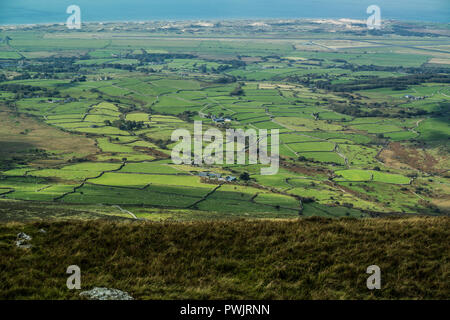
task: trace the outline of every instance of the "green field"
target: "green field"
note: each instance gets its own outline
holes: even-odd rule
[[[300,216],[363,217],[387,214],[448,214],[449,123],[449,69],[445,62],[450,56],[444,49],[448,47],[448,39],[438,34],[434,37],[398,34],[395,23],[386,26],[388,33],[376,35],[329,25],[319,32],[306,22],[294,22],[290,28],[268,22],[277,41],[270,40],[244,24],[233,22],[233,29],[219,25],[212,29],[193,30],[189,35],[172,30],[145,32],[133,24],[117,24],[118,29],[98,30],[88,23],[82,32],[66,32],[56,25],[48,33],[44,27],[31,27],[32,33],[22,28],[1,31],[12,40],[0,47],[0,101],[1,123],[0,188],[0,200],[48,201],[77,206],[100,204],[117,204],[139,207],[139,217],[146,219],[166,219],[174,215],[156,216],[153,210],[186,210],[183,220],[211,217],[291,218]],[[224,133],[228,129],[280,130],[280,167],[277,174],[265,177],[260,174],[261,165],[246,164],[174,165],[171,159],[172,149],[178,144],[170,140],[175,129],[193,131],[193,121],[203,121],[203,131],[215,128]],[[220,173],[220,178],[200,177],[200,172]],[[226,122],[215,122],[215,118],[226,118]],[[273,149],[268,138],[268,151]]]

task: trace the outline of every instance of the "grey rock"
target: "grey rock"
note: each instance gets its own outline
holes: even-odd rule
[[[20,240],[29,241],[33,239],[28,235],[22,232],[21,232],[17,234],[17,239]]]
[[[44,229],[40,229],[39,232],[44,234],[48,232]]]
[[[16,246],[20,248],[27,249],[31,248],[32,246],[31,244],[25,243],[21,240],[17,240],[19,241],[16,241]]]
[[[32,239],[30,236],[22,232],[21,232],[17,234],[16,247],[27,249],[32,247],[32,245],[28,242],[32,240]]]
[[[91,300],[135,300],[128,293],[117,289],[113,289],[101,287],[94,287],[93,289],[88,291],[84,291],[80,293],[80,296],[85,297]]]

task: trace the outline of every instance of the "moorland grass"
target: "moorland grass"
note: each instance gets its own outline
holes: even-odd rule
[[[78,290],[68,290],[66,286],[68,265],[78,265],[81,269],[81,284],[83,291],[98,286],[112,287],[127,291],[137,299],[448,299],[450,293],[449,272],[449,243],[450,221],[448,217],[417,217],[413,218],[341,219],[314,218],[278,221],[263,221],[247,220],[207,222],[171,223],[92,221],[74,221],[0,224],[0,258],[2,269],[0,276],[0,299],[80,299]],[[366,268],[374,263],[381,268],[382,290],[368,290],[366,286]],[[15,246],[16,234],[23,231],[33,237],[31,249],[20,249]],[[38,232],[42,227],[47,233]]]

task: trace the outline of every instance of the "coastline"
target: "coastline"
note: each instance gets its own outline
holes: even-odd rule
[[[346,17],[333,18],[327,17],[310,17],[288,18],[282,17],[262,18],[250,17],[248,18],[224,18],[222,19],[218,18],[204,19],[200,18],[196,19],[174,19],[166,18],[168,19],[130,20],[83,20],[81,24],[91,25],[100,24],[98,25],[117,24],[146,24],[169,23],[179,23],[183,24],[188,23],[194,23],[205,22],[209,23],[228,22],[272,22],[277,21],[290,22],[294,22],[298,21],[303,22],[313,22],[318,20],[331,21],[342,21],[346,20],[361,23],[365,23],[366,19]],[[0,22],[0,27],[37,27],[60,26],[64,26],[67,22],[58,21],[53,22],[23,23],[4,23]],[[427,24],[444,25],[449,24],[448,22],[413,20],[390,18],[384,18],[383,21]]]

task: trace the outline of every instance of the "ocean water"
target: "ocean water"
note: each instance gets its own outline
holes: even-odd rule
[[[70,5],[78,5],[81,9],[81,15],[82,21],[134,21],[157,20],[200,20],[256,18],[342,18],[365,19],[370,15],[365,12],[369,5],[378,5],[381,9],[381,18],[415,21],[440,22],[449,22],[450,14],[450,0],[0,0],[0,24],[25,24],[65,22],[68,16],[65,9]]]

